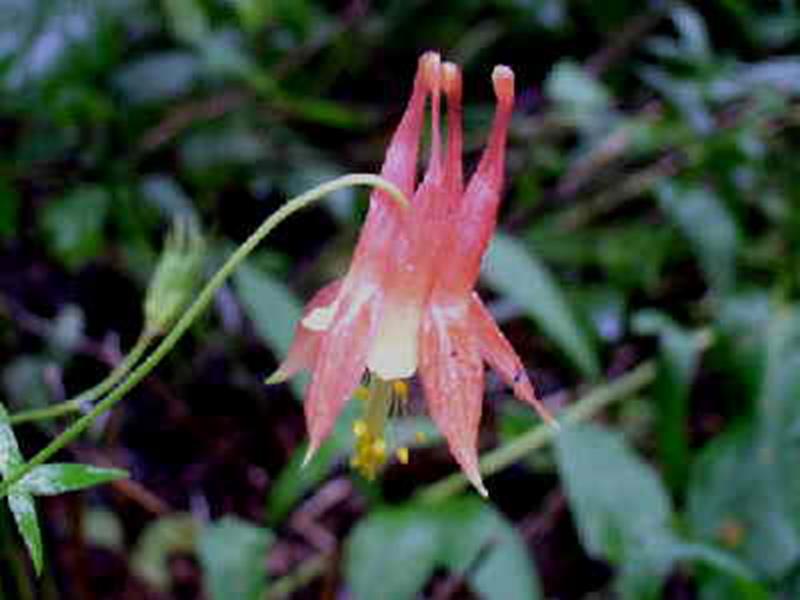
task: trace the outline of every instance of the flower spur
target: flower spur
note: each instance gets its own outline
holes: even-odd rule
[[[310,440],[307,461],[331,432],[336,419],[368,371],[370,383],[362,393],[366,417],[355,422],[356,448],[353,465],[370,478],[386,460],[385,425],[391,406],[404,403],[408,388],[404,380],[419,375],[430,415],[447,440],[451,453],[480,494],[487,495],[479,473],[477,446],[483,394],[484,361],[494,368],[520,399],[534,407],[547,422],[556,424],[538,400],[520,359],[474,290],[483,256],[494,230],[503,182],[506,139],[514,101],[514,75],[509,67],[495,66],[492,77],[497,104],[489,139],[477,168],[466,187],[463,182],[461,112],[462,81],[459,68],[429,51],[420,58],[411,98],[389,146],[381,174],[413,201],[406,210],[378,190],[371,194],[369,210],[347,275],[321,289],[306,307],[287,358],[267,382],[278,384],[305,368],[313,372],[304,407]],[[417,161],[427,99],[431,101],[431,151],[425,175],[417,186]],[[442,94],[447,103],[447,138],[444,150],[440,130]],[[397,456],[405,463],[408,450],[400,449]]]

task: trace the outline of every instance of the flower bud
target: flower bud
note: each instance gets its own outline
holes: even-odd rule
[[[205,242],[195,220],[187,218],[178,218],[174,222],[171,230],[167,237],[164,249],[149,284],[144,305],[146,335],[162,335],[170,328],[195,293],[200,276],[205,252]]]

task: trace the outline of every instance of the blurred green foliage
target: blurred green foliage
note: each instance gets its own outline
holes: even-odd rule
[[[349,190],[286,224],[218,296],[212,313],[125,409],[99,425],[68,459],[96,463],[100,455],[132,472],[133,480],[68,501],[59,498],[33,499],[120,478],[125,472],[60,462],[40,467],[39,479],[18,488],[0,515],[0,587],[10,597],[144,597],[144,588],[175,598],[260,598],[269,593],[310,598],[348,588],[356,598],[465,597],[512,598],[797,598],[800,588],[800,288],[800,8],[795,0],[610,1],[548,0],[322,2],[311,0],[0,0],[0,398],[10,413],[48,405],[94,384],[134,341],[142,323],[141,304],[171,221],[190,220],[208,232],[206,275],[287,197],[347,171],[377,171],[386,141],[402,109],[420,51],[437,48],[464,68],[468,165],[482,146],[492,108],[488,71],[497,62],[514,67],[520,89],[508,156],[508,184],[498,237],[483,266],[493,309],[552,408],[647,360],[656,368],[654,383],[606,414],[604,425],[567,428],[554,446],[488,480],[493,505],[462,497],[429,506],[413,493],[455,469],[435,436],[415,438],[419,415],[399,420],[395,436],[413,447],[411,465],[391,467],[382,481],[369,485],[346,471],[351,414],[307,470],[298,469],[304,453],[300,385],[268,391],[260,383],[288,347],[303,299],[345,269],[364,209],[364,195]],[[538,422],[490,381],[482,447],[512,442]],[[0,470],[4,475],[57,430],[52,423],[10,427],[0,407]],[[11,521],[16,518],[42,580],[36,585]],[[77,539],[105,555],[100,559],[61,541]],[[124,576],[102,579],[108,561]],[[188,556],[182,572],[174,559]]]

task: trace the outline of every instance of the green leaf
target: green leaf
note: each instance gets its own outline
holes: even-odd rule
[[[680,2],[671,9],[670,16],[680,36],[682,49],[687,59],[698,61],[707,61],[711,55],[711,50],[706,25],[702,15],[688,4]]]
[[[239,31],[232,29],[219,29],[209,36],[196,49],[201,52],[204,74],[214,80],[230,80],[244,82],[252,86],[264,94],[271,97],[276,89],[276,83],[266,71],[261,70],[248,50],[246,40]]]
[[[531,560],[524,545],[513,528],[490,506],[479,500],[453,500],[437,506],[409,506],[377,510],[359,523],[347,543],[345,569],[355,598],[386,600],[413,598],[419,593],[437,567],[443,567],[463,576],[475,592],[488,599],[535,600],[541,596]]]
[[[73,268],[78,267],[99,253],[103,243],[103,227],[111,200],[105,190],[99,186],[87,185],[75,190],[63,197],[48,203],[43,211],[41,223],[51,249],[67,266]]]
[[[134,573],[156,589],[164,592],[169,588],[170,578],[168,563],[170,555],[177,553],[188,553],[194,550],[196,537],[198,533],[198,525],[191,515],[178,513],[162,517],[148,525],[146,529],[142,532],[131,555],[131,567]]]
[[[659,185],[656,189],[661,208],[688,240],[697,255],[700,265],[712,288],[724,294],[732,289],[736,276],[736,256],[740,240],[738,227],[724,204],[710,188],[670,182]]]
[[[793,598],[798,597],[798,592],[792,592],[791,588],[785,590],[787,593],[777,595],[755,582],[732,578],[718,573],[713,576],[702,577],[699,587],[700,599],[705,600],[729,600],[733,598],[740,600],[771,600],[775,598]]]
[[[687,542],[685,543],[676,543],[674,551],[675,558],[683,560],[700,561],[706,565],[714,568],[717,573],[723,574],[737,581],[741,584],[752,583],[755,578],[753,571],[744,563],[732,555],[715,546],[698,542]]]
[[[205,589],[211,600],[227,600],[231,598],[246,600],[260,600],[266,594],[266,553],[274,537],[268,529],[257,527],[235,517],[227,516],[207,526],[201,531],[198,541],[197,551],[203,568]]]
[[[41,574],[43,563],[43,548],[34,499],[30,494],[20,491],[14,486],[8,496],[8,503],[18,529],[24,540],[37,575]]]
[[[412,507],[405,508],[377,510],[358,523],[348,541],[346,549],[345,567],[346,577],[356,600],[405,600],[415,597],[433,573],[441,551],[441,537],[436,517],[429,512]]]
[[[688,497],[687,518],[695,535],[706,542],[725,546],[743,559],[763,576],[773,579],[786,575],[800,561],[800,479],[796,467],[800,454],[800,409],[796,400],[800,394],[800,312],[796,307],[778,305],[763,295],[750,295],[735,298],[722,305],[720,323],[735,353],[729,361],[734,374],[746,369],[748,385],[741,397],[757,397],[755,418],[716,438],[703,449],[692,467]]]
[[[656,291],[662,283],[664,268],[668,259],[674,256],[676,244],[676,234],[669,228],[654,228],[647,224],[629,223],[573,231],[568,237],[545,221],[532,228],[526,237],[538,252],[540,259],[572,268],[600,268],[603,272],[603,281],[624,292],[644,288],[649,291]]]
[[[0,57],[0,79],[7,93],[15,97],[69,72],[88,73],[89,69],[79,69],[91,66],[99,50],[107,52],[111,49],[104,45],[101,33],[106,22],[102,17],[108,3],[100,0],[86,0],[79,2],[64,0],[5,0],[2,8],[3,18],[0,22]],[[66,80],[61,87],[68,86]]]
[[[129,478],[129,472],[120,469],[102,468],[89,465],[77,464],[60,464],[54,463],[39,466],[35,468],[22,479],[15,487],[29,494],[49,496],[80,490],[120,479]]]
[[[734,401],[748,400],[760,396],[767,354],[767,336],[774,309],[773,302],[767,290],[758,290],[726,297],[719,305],[716,315],[715,330],[720,333],[719,349],[722,363],[726,364],[731,388],[736,394]]]
[[[754,575],[748,566],[704,537],[698,541],[681,539],[672,528],[673,510],[665,488],[655,472],[635,455],[620,436],[595,426],[565,429],[556,439],[557,459],[569,502],[583,546],[591,556],[607,560],[620,567],[616,586],[621,598],[657,598],[664,578],[677,562],[697,562],[743,582],[752,581]]]
[[[302,306],[288,288],[276,278],[249,265],[245,265],[238,270],[234,277],[236,288],[246,313],[252,321],[257,333],[280,359],[287,354],[293,340],[295,328],[302,316]]]
[[[654,597],[664,576],[669,572],[674,558],[675,538],[670,526],[672,511],[667,493],[655,473],[630,450],[619,436],[594,426],[584,426],[577,428],[568,428],[556,438],[557,458],[560,471],[582,544],[591,556],[611,561],[621,569],[617,583],[622,597]]]
[[[233,166],[253,164],[263,159],[266,149],[263,138],[254,131],[244,126],[223,124],[223,126],[205,128],[194,130],[187,135],[180,148],[180,159],[183,167],[190,171],[205,175],[205,171]]]
[[[660,93],[679,110],[684,121],[690,125],[697,133],[708,135],[714,130],[715,124],[713,116],[702,88],[696,81],[672,76],[668,70],[657,67],[644,67],[639,72],[640,78]]]
[[[573,310],[552,275],[534,254],[527,252],[520,242],[506,235],[497,234],[486,256],[483,276],[488,284],[521,306],[554,341],[584,375],[593,378],[597,376],[600,369],[594,347],[584,329],[577,320]]]
[[[12,428],[8,422],[8,414],[4,406],[0,403],[0,474],[5,478],[13,471],[23,464],[23,459],[14,433]]]
[[[762,378],[758,396],[758,416],[759,432],[765,451],[778,455],[786,450],[788,446],[796,443],[800,426],[800,404],[797,400],[800,394],[800,308],[784,306],[775,306],[767,326],[764,353]]]
[[[258,0],[230,0],[235,8],[242,27],[246,30],[252,33],[256,33],[259,29],[265,25],[274,9],[271,4]]]
[[[488,504],[480,500],[470,499],[451,501],[439,509],[439,514],[443,514],[444,542],[441,559],[450,570],[459,573],[466,573],[466,579],[481,598],[501,600],[534,600],[542,596],[531,558],[524,543],[512,525]]]
[[[18,484],[12,487],[8,496],[8,503],[18,530],[24,540],[32,560],[36,573],[40,575],[43,564],[43,548],[34,499],[29,493],[20,489]],[[0,404],[0,474],[4,479],[23,464],[23,459],[13,430],[8,422],[8,415],[4,407]]]
[[[188,93],[198,77],[200,64],[197,58],[190,52],[175,50],[147,55],[121,67],[114,78],[114,84],[122,98],[127,102],[133,104],[142,104],[162,102],[178,98]]]
[[[792,448],[786,461],[779,461],[775,456],[760,451],[758,439],[751,427],[741,427],[716,438],[703,449],[692,468],[687,501],[687,519],[693,535],[709,543],[726,547],[762,574],[771,578],[783,576],[800,558],[800,530],[797,523],[796,512],[792,507],[792,487],[786,483],[792,479],[796,481],[797,448]]]
[[[5,392],[10,400],[13,407],[18,410],[23,409],[39,408],[47,406],[51,400],[52,395],[45,382],[45,370],[54,363],[36,355],[19,355],[16,359],[9,361],[2,372],[2,382]]]
[[[187,44],[200,44],[210,34],[210,27],[201,0],[162,0],[168,23],[177,39]]]
[[[689,413],[688,406],[690,389],[698,365],[699,345],[695,335],[679,326],[666,315],[655,311],[642,311],[635,317],[634,328],[638,334],[659,335],[660,349],[658,361],[658,371],[654,387],[654,391],[658,413],[657,433],[661,460],[666,470],[666,477],[672,489],[680,489],[686,480],[689,465],[690,453],[687,425]]]
[[[360,407],[354,402],[349,402],[338,419],[333,432],[306,466],[301,467],[308,447],[304,444],[297,448],[271,488],[267,501],[266,516],[269,524],[279,525],[298,500],[321,482],[329,473],[333,464],[346,456],[352,449],[353,439],[352,424]]]
[[[544,85],[546,94],[564,115],[570,117],[582,128],[595,129],[599,120],[606,121],[598,118],[608,112],[611,106],[611,96],[603,84],[592,76],[582,67],[571,60],[562,60],[553,67]]]
[[[562,29],[568,24],[568,17],[567,6],[565,0],[502,0],[502,4],[507,4],[515,9],[515,17],[530,21],[543,28],[555,31]]]
[[[199,218],[191,200],[173,177],[163,174],[154,174],[141,179],[140,192],[143,198],[157,206],[165,218],[171,220],[177,217],[183,217],[199,222]]]
[[[281,184],[288,195],[292,196],[302,194],[307,190],[344,174],[341,169],[313,155],[311,151],[307,151],[303,148],[295,159],[303,162],[303,169],[293,170],[282,177]],[[356,188],[345,188],[328,195],[325,202],[320,205],[327,210],[342,224],[350,224],[352,217],[352,207],[356,197]]]
[[[316,486],[328,475],[333,464],[345,452],[346,444],[341,437],[334,434],[322,446],[311,461],[304,468],[302,464],[307,450],[307,445],[303,445],[294,451],[290,460],[281,471],[270,490],[267,501],[266,515],[269,523],[275,525],[279,524],[288,514],[299,499]]]
[[[738,65],[729,74],[714,81],[711,87],[711,91],[717,101],[730,101],[745,97],[751,97],[754,91],[761,91],[770,90],[792,96],[800,95],[800,58],[796,56],[788,57],[773,57],[762,62]]]
[[[312,25],[323,23],[325,15],[319,9],[315,10],[315,4],[307,0],[274,0],[268,3],[263,3],[262,16],[282,25],[286,30],[286,34],[290,34],[298,40],[304,39]]]

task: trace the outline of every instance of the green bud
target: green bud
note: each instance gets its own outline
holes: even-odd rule
[[[200,278],[205,250],[205,242],[195,220],[188,218],[178,218],[174,222],[171,230],[167,237],[163,252],[149,284],[144,305],[145,321],[146,335],[162,335],[168,330],[194,295]]]

